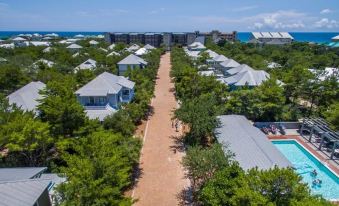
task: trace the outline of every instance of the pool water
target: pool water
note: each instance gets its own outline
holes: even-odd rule
[[[302,176],[304,182],[308,184],[313,194],[320,194],[325,198],[329,200],[335,200],[339,199],[339,178],[334,174],[318,160],[305,149],[301,145],[293,140],[290,141],[271,141],[287,159],[291,162],[296,169],[297,173]],[[312,183],[315,179],[319,179],[322,181],[321,185],[314,186]],[[318,172],[316,177],[311,173],[314,169]]]

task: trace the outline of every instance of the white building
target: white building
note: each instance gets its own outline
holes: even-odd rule
[[[252,35],[250,39],[249,43],[271,44],[279,45],[292,43],[291,42],[295,39],[287,32],[252,32]]]

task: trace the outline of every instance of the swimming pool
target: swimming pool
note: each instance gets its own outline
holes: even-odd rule
[[[298,143],[293,140],[286,140],[288,141],[282,140],[284,141],[271,141],[287,159],[293,164],[296,169],[297,173],[302,176],[304,182],[308,184],[313,194],[320,194],[325,198],[331,200],[335,200],[339,199],[339,178],[326,167],[317,159],[305,149]],[[322,185],[313,186],[312,181],[313,183],[314,179],[319,179],[322,181]],[[317,172],[317,176],[312,175],[312,171],[315,169]]]

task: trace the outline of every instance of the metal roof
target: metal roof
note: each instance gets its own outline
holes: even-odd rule
[[[105,117],[106,117],[117,112],[117,109],[115,109],[112,107],[108,105],[106,107],[99,109],[85,109],[85,112],[88,118],[91,119],[98,119],[99,121],[103,121]]]
[[[96,63],[96,61],[92,59],[89,59],[87,60],[75,68],[75,70],[91,69],[95,68],[96,66],[97,61]]]
[[[219,55],[214,58],[212,59],[217,62],[222,62],[228,60],[228,58],[223,55]]]
[[[19,167],[15,168],[0,168],[0,182],[5,181],[12,181],[28,179],[32,178],[44,172],[44,171],[48,169],[45,167]]]
[[[280,39],[284,38],[282,39],[293,39],[293,37],[287,32],[252,32],[252,36],[256,39],[265,38],[272,39],[276,38]]]
[[[209,49],[205,51],[205,52],[209,54],[210,58],[214,58],[219,55],[220,54],[218,54],[215,52]]]
[[[50,180],[36,179],[32,179],[28,180],[24,180],[11,182],[0,182],[0,205],[5,206],[33,206],[42,194],[48,187],[51,182]]]
[[[241,72],[229,77],[225,78],[224,81],[226,83],[230,85],[241,86],[246,86],[244,85],[253,86],[258,86],[263,83],[262,82],[267,80],[270,76],[268,73],[262,70],[250,70],[242,72]]]
[[[257,167],[264,170],[272,168],[276,165],[281,168],[292,166],[292,165],[286,158],[270,141],[259,129],[255,127],[247,120],[245,116],[237,115],[225,115],[217,117],[220,121],[221,125],[215,132],[218,142],[226,146],[235,154],[235,158],[243,169],[246,170]]]
[[[141,65],[139,64],[147,65],[147,62],[143,59],[133,54],[131,54],[116,64],[120,65],[122,64],[131,65]]]
[[[35,82],[32,82],[26,85],[18,90],[7,96],[8,100],[10,104],[15,104],[23,110],[28,111],[35,111],[37,106],[40,103],[36,100],[44,98],[39,93],[40,90],[44,89],[46,85],[43,83],[39,81]]]
[[[107,72],[104,72],[75,92],[77,94],[81,96],[105,96],[108,94],[116,94],[124,87],[131,89],[134,88],[135,83],[122,76],[117,76]]]
[[[229,59],[225,61],[220,63],[221,66],[227,68],[232,68],[240,66],[240,64],[234,60],[233,59]]]
[[[237,67],[235,67],[231,69],[227,70],[227,74],[228,72],[231,76],[232,75],[243,72],[249,71],[253,71],[254,69],[247,65],[245,64],[243,64]]]
[[[142,48],[144,48],[148,50],[156,49],[155,48],[155,47],[149,44],[147,44]]]

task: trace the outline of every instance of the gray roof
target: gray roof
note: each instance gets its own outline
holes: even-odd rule
[[[232,68],[240,66],[240,64],[234,60],[233,59],[229,59],[220,63],[221,66],[227,68]]]
[[[215,52],[209,49],[205,51],[205,52],[209,54],[210,58],[214,58],[219,55],[220,54],[218,54]]]
[[[139,64],[147,65],[147,62],[143,59],[133,54],[131,54],[116,64],[121,65],[141,65]]]
[[[254,69],[245,64],[241,64],[243,65],[240,65],[231,69],[227,70],[227,74],[228,72],[231,76],[232,75],[243,72],[251,71],[255,70]]]
[[[35,204],[35,203],[42,194],[48,187],[50,183],[50,180],[36,179],[29,179],[31,180],[26,180],[10,182],[0,182],[0,205],[5,206],[31,206]]]
[[[105,117],[106,117],[118,111],[107,104],[106,107],[102,109],[85,109],[85,112],[89,119],[98,119],[99,121],[103,121]]]
[[[5,181],[11,181],[28,179],[32,178],[44,172],[47,168],[45,167],[21,167],[17,168],[0,168],[0,182]]]
[[[281,38],[279,39],[283,38],[292,39],[294,38],[287,32],[252,32],[253,37],[257,39],[264,38]]]
[[[8,99],[10,104],[15,104],[22,109],[28,111],[35,111],[36,108],[39,103],[37,100],[42,99],[42,95],[39,94],[39,91],[45,88],[45,84],[39,81],[35,82],[32,82],[26,85],[18,90],[7,96]]]
[[[213,60],[217,62],[222,62],[228,60],[228,58],[223,55],[219,55],[213,58]]]
[[[143,48],[150,50],[155,49],[155,47],[149,44],[146,44]]]
[[[131,89],[134,88],[135,83],[122,76],[117,76],[107,72],[104,72],[75,92],[77,94],[81,96],[105,96],[108,94],[116,94],[124,87]]]
[[[220,144],[227,145],[230,150],[235,154],[235,158],[243,169],[246,170],[257,167],[260,169],[268,169],[274,167],[275,165],[282,168],[288,167],[292,165],[286,158],[270,141],[265,134],[261,132],[258,128],[254,127],[244,116],[238,115],[225,115],[217,117],[221,123],[220,127],[216,129],[215,133]]]
[[[229,77],[223,79],[225,83],[230,84],[228,85],[243,86],[247,85],[250,86],[258,86],[270,78],[270,75],[266,72],[262,70],[249,70],[247,71],[241,72]]]

